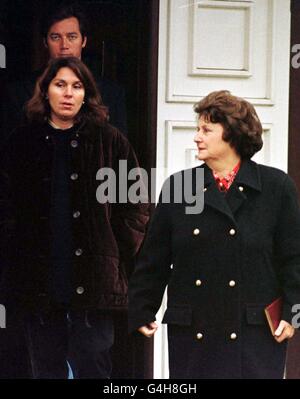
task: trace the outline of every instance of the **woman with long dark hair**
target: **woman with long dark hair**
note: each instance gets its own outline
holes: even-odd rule
[[[26,107],[28,122],[14,131],[5,147],[1,164],[0,189],[0,240],[4,263],[1,281],[0,302],[7,306],[7,312],[18,312],[24,319],[24,326],[34,378],[66,378],[68,374],[67,360],[71,366],[75,378],[109,378],[111,373],[110,350],[114,339],[113,312],[127,308],[127,294],[128,266],[141,245],[148,217],[148,205],[134,202],[118,203],[103,201],[96,194],[99,183],[96,178],[100,169],[107,168],[119,176],[119,161],[125,161],[128,170],[138,166],[134,151],[125,137],[107,122],[106,111],[91,74],[86,66],[78,58],[62,58],[51,61],[37,83],[34,94]]]
[[[58,79],[57,75],[63,67],[69,69],[76,77],[80,84],[74,87],[74,95],[81,88],[85,100],[80,103],[81,107],[70,113],[61,114],[62,120],[70,119],[72,124],[77,124],[82,121],[86,122],[91,122],[102,127],[106,120],[107,114],[107,110],[102,101],[101,96],[98,90],[93,77],[86,65],[73,56],[68,58],[60,58],[59,61],[52,61],[38,80],[35,89],[33,96],[28,102],[26,106],[26,111],[27,117],[30,122],[37,122],[41,123],[48,119],[55,113],[51,105],[51,95],[49,100],[49,87],[55,84],[53,80]],[[64,89],[64,85],[59,84],[61,88]]]

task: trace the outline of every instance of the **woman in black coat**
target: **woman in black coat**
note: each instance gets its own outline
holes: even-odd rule
[[[262,127],[253,106],[243,99],[235,97],[227,91],[212,92],[194,107],[199,119],[195,140],[198,150],[198,156],[204,163],[191,171],[194,193],[201,184],[197,172],[203,170],[204,182],[204,210],[197,214],[186,214],[187,203],[173,200],[172,193],[178,191],[177,183],[184,174],[180,172],[170,177],[164,187],[170,187],[171,199],[168,204],[161,195],[135,271],[129,284],[129,324],[132,331],[137,330],[151,338],[157,329],[155,315],[159,309],[166,285],[168,299],[167,308],[162,322],[168,324],[170,378],[283,378],[287,339],[294,335],[292,306],[300,302],[300,216],[295,187],[288,175],[277,169],[257,164],[249,159],[262,147]],[[272,335],[264,311],[265,307],[279,297],[283,300],[279,326]]]

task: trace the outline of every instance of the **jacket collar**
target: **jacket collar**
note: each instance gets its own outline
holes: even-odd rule
[[[236,177],[234,182],[238,185],[246,186],[260,192],[262,191],[261,178],[258,165],[254,161],[248,160],[242,162],[240,169]]]
[[[251,188],[257,191],[261,191],[262,189],[261,184],[261,180],[258,165],[254,161],[248,160],[244,160],[246,161],[242,161],[240,168],[234,180],[233,184],[246,186]],[[204,168],[204,187],[208,188],[211,184],[215,184],[215,180],[212,172],[206,164],[201,164],[203,165],[199,166]]]
[[[94,142],[96,139],[97,133],[96,135],[96,130],[94,126],[90,126],[85,122],[80,122],[82,123],[78,124],[78,128],[74,131],[74,134],[77,134],[82,137],[86,138],[91,141]],[[49,135],[53,134],[53,128],[49,127],[48,121],[45,121],[45,122],[41,124],[37,124],[33,123],[34,124],[30,125],[30,129],[33,129],[37,138],[44,138]]]
[[[247,192],[250,190],[254,190],[258,192],[262,191],[259,169],[257,164],[251,160],[247,160],[242,162],[240,169],[225,198],[225,195],[219,191],[211,170],[206,164],[201,165],[204,169],[204,191],[205,189],[204,197],[205,205],[209,206],[228,216],[231,220],[235,222],[235,217],[234,215],[237,211],[244,203],[248,198]]]

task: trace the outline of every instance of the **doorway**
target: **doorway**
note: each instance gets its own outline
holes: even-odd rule
[[[151,167],[155,167],[156,161],[156,115],[158,55],[158,24],[159,0],[81,0],[76,2],[83,8],[89,23],[88,43],[83,53],[83,60],[92,70],[94,74],[98,74],[124,87],[126,98],[128,137],[135,150],[141,165],[149,172]],[[2,0],[0,6],[0,43],[5,46],[7,56],[6,69],[0,69],[0,84],[4,86],[6,81],[13,79],[18,79],[27,74],[42,67],[47,62],[47,53],[44,47],[40,33],[40,24],[41,16],[51,7],[56,4],[61,6],[62,0]],[[142,337],[133,337],[127,338],[127,318],[125,314],[116,316],[116,342],[113,353],[114,365],[113,378],[151,378],[153,374],[152,366],[153,354],[153,342]],[[64,1],[64,3],[74,3],[74,1]]]

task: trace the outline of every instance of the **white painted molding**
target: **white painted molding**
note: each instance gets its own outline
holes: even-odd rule
[[[189,76],[195,76],[230,77],[249,78],[252,74],[251,68],[252,62],[253,23],[253,3],[246,2],[218,1],[198,1],[190,0],[190,22],[189,53],[190,67]],[[223,18],[228,20],[230,11],[235,12],[235,16],[238,16],[237,12],[241,12],[245,15],[240,14],[239,18],[244,17],[244,23],[242,27],[243,32],[231,32],[227,25],[221,26],[219,31],[215,29],[215,25],[212,20],[212,14],[209,18],[209,11],[214,11],[216,16],[223,12]],[[242,58],[241,65],[237,65],[237,59],[234,57],[228,57],[225,41],[230,40],[226,36],[232,34],[237,38],[241,35],[243,38],[243,43],[238,43],[239,40],[231,41],[230,46],[239,45],[243,48],[236,48],[236,54],[239,52]],[[204,35],[207,35],[215,42],[208,45]],[[216,59],[212,65],[210,60],[204,61],[207,55]],[[204,57],[202,62],[197,58],[200,52]],[[226,60],[225,65],[221,65],[220,58]],[[207,30],[212,29],[211,35]]]
[[[177,67],[186,61],[187,65],[186,77],[180,76],[181,82],[183,78],[190,85],[190,79],[194,79],[197,86],[201,88],[207,86],[209,80],[213,80],[220,79],[220,87],[225,87],[230,89],[232,79],[240,79],[242,85],[245,80],[254,79],[257,74],[260,70],[259,65],[259,61],[255,61],[256,44],[252,38],[257,17],[254,12],[254,1],[240,1],[214,0],[196,1],[190,0],[186,7],[190,7],[187,18],[190,18],[189,28],[188,32],[181,31],[187,35],[186,42],[188,49],[187,61],[177,56],[178,44],[174,39],[177,29],[181,29],[174,23],[176,13],[182,12],[183,6],[178,6],[176,1],[172,0],[166,0],[168,8],[167,39],[167,44],[166,97],[165,101],[168,103],[194,103],[200,100],[212,90],[200,91],[195,95],[192,90],[185,90],[186,85],[180,84],[177,88],[178,78],[176,74]],[[196,11],[199,7],[215,9],[243,9],[248,10],[248,21],[246,30],[248,38],[244,56],[248,69],[244,71],[235,71],[231,69],[226,70],[214,68],[214,69],[197,68],[195,53],[196,44],[197,36],[196,38],[195,15]],[[264,95],[260,97],[244,96],[244,98],[254,105],[263,106],[273,106],[275,97],[274,88],[274,82],[275,78],[274,74],[275,52],[281,50],[275,46],[276,12],[276,4],[275,0],[264,0],[268,5],[267,24],[267,45],[265,51],[266,62],[265,85]],[[204,86],[198,83],[204,81]]]

